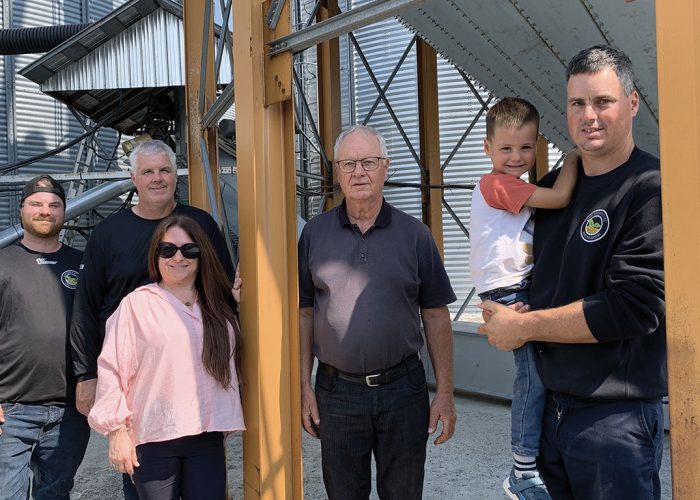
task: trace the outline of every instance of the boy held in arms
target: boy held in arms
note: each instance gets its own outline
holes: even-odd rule
[[[571,154],[566,157],[561,173],[552,188],[542,188],[521,179],[535,164],[539,122],[539,113],[531,103],[522,99],[509,97],[499,100],[487,113],[484,149],[492,161],[493,169],[479,180],[473,191],[470,226],[471,250],[470,259],[471,277],[481,300],[491,300],[507,305],[518,303],[528,304],[528,293],[533,263],[533,208],[558,209],[568,205],[575,183],[579,155]],[[511,443],[514,456],[514,466],[502,485],[509,498],[521,500],[550,498],[536,465],[546,393],[535,366],[533,346],[529,343],[514,351],[516,369],[511,414]]]

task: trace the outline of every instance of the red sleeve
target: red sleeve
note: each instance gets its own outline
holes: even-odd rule
[[[516,214],[520,212],[525,203],[537,188],[537,186],[526,182],[519,178],[503,174],[487,174],[482,177],[479,183],[482,194],[487,204],[493,208],[504,210]]]

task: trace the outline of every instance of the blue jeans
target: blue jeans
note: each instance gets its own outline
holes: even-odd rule
[[[538,373],[535,360],[535,343],[527,343],[521,347],[513,351],[516,370],[511,410],[511,447],[513,452],[520,455],[538,457],[543,414],[546,396],[546,390]],[[518,302],[529,303],[529,288],[530,280],[527,278],[516,285],[487,292],[479,295],[482,300],[491,300],[506,305],[510,305]]]
[[[0,436],[0,500],[21,500],[28,499],[30,494],[30,468],[33,475],[31,483],[32,497],[36,500],[48,499],[55,500],[69,500],[75,474],[83,458],[88,442],[90,433],[86,418],[71,406],[49,405],[28,405],[17,403],[1,403],[5,419]]]
[[[559,500],[588,499],[592,500],[615,499],[658,500],[662,497],[659,474],[663,451],[663,419],[661,401],[632,400],[586,400],[551,392],[547,399],[543,426],[541,448],[538,465],[552,498]]]
[[[377,387],[370,387],[352,384],[322,370],[317,371],[315,389],[320,416],[320,431],[323,478],[329,500],[357,500],[369,498],[371,490],[371,457],[374,452],[377,468],[377,493],[382,500],[413,500],[422,498],[428,424],[429,420],[429,400],[424,370],[422,364],[394,382]]]

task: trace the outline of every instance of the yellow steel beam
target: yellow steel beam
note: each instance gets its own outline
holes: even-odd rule
[[[202,117],[216,99],[216,90],[214,70],[213,13],[208,20],[208,39],[204,40],[203,34],[205,29],[205,4],[212,0],[187,0],[183,5],[183,25],[185,45],[185,86],[187,125],[187,151],[189,174],[188,179],[190,204],[211,212],[213,208],[210,204],[206,178],[205,165],[200,146],[200,139],[204,139],[207,146],[208,161],[215,198],[214,203],[219,207],[219,178],[217,136],[217,128],[201,130]],[[200,112],[199,102],[202,53],[203,43],[207,44],[205,100],[204,110]]]
[[[530,182],[536,182],[549,172],[548,140],[543,136],[539,134],[536,146],[536,159],[534,168],[529,173]]]
[[[292,55],[289,50],[273,58],[266,57],[264,61],[264,70],[265,106],[269,105],[287,100],[292,98]],[[270,29],[265,25],[262,34],[264,47],[270,41],[289,34],[290,30],[290,6],[292,0],[286,1],[280,0],[282,3],[282,11],[280,19],[274,30]],[[266,0],[261,3],[264,24],[266,15],[270,7],[274,3],[270,0]],[[278,6],[281,3],[276,2]]]
[[[270,99],[276,103],[265,106],[266,70],[264,23],[265,10],[260,0],[234,0],[234,36],[233,45],[235,80],[239,218],[243,288],[241,320],[244,340],[243,355],[243,405],[247,429],[244,433],[244,499],[303,499],[301,463],[301,440],[296,243],[294,138],[293,106],[291,100]],[[278,34],[289,29],[289,16],[283,15],[278,26]],[[291,96],[291,86],[285,93]],[[291,55],[286,62],[291,65]]]
[[[339,41],[337,37],[317,45],[318,83],[319,132],[322,141],[321,145],[328,156],[329,160],[333,161],[333,148],[335,139],[341,131],[340,69]],[[340,13],[337,0],[325,0],[321,4],[316,17],[316,22],[321,22]],[[328,210],[342,201],[342,194],[339,190],[334,196],[326,199],[324,210]],[[328,171],[322,163],[321,168],[322,174],[333,178],[334,171],[332,165]],[[323,186],[326,193],[332,191],[332,182]]]
[[[695,0],[677,0],[672,2],[657,0],[656,5],[661,167],[664,235],[670,422],[673,484],[673,497],[677,500],[696,499],[700,490],[700,476],[697,472],[700,461],[700,394],[697,389],[700,378],[700,313],[695,294],[700,277],[700,133],[700,39],[696,36],[700,29],[700,8]]]
[[[422,173],[422,184],[441,185],[443,180],[440,157],[440,143],[437,68],[437,56],[435,50],[423,40],[419,39],[416,46],[417,50],[417,64],[419,123],[420,155],[421,162],[426,171]],[[422,196],[422,212],[423,222],[430,227],[434,239],[441,254],[444,257],[442,207],[442,188],[433,188],[428,190],[421,190]]]

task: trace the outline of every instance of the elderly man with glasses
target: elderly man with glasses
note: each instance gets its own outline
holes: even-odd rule
[[[371,457],[373,453],[377,464],[377,490],[380,498],[422,499],[426,442],[441,420],[443,429],[434,444],[442,444],[453,435],[456,418],[453,395],[451,323],[447,305],[456,299],[431,233],[422,223],[388,204],[382,197],[389,161],[383,137],[372,128],[358,125],[343,132],[337,139],[334,152],[337,177],[345,198],[341,205],[307,222],[300,239],[299,251],[302,417],[305,430],[321,440],[323,477],[329,500],[368,498],[371,490]],[[430,404],[420,352],[424,342],[420,327],[421,318],[437,382],[437,393]],[[319,360],[314,391],[310,382],[314,357]]]

